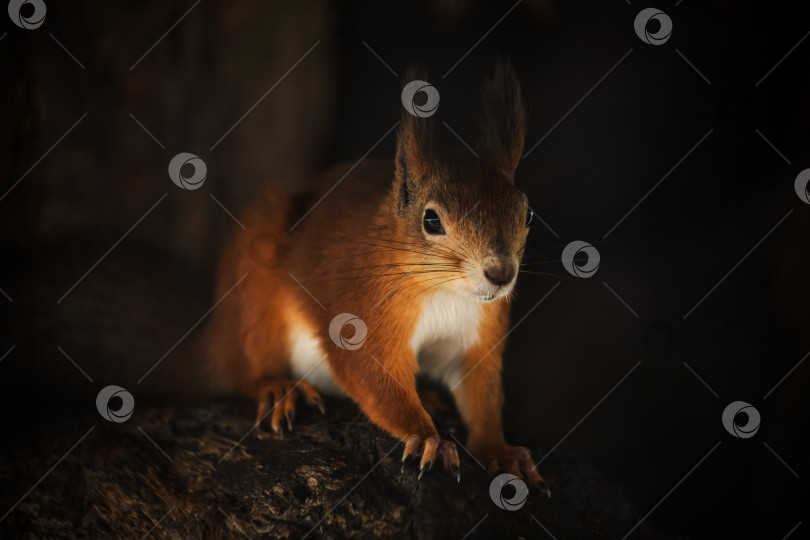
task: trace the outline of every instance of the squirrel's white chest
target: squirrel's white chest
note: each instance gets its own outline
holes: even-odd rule
[[[466,352],[477,340],[481,313],[481,304],[452,291],[438,291],[422,299],[416,326],[409,343],[418,359],[420,372],[443,382],[451,388],[461,379],[460,369]],[[343,391],[335,382],[328,364],[326,350],[314,327],[299,324],[290,333],[290,367],[295,378],[304,378],[326,393],[340,395]]]
[[[478,339],[478,333],[481,314],[481,304],[474,300],[452,291],[437,291],[422,300],[421,311],[410,344],[418,359],[421,372],[440,380],[452,388],[460,379],[460,369],[466,352]]]

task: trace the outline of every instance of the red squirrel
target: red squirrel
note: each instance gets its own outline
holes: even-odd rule
[[[403,111],[398,133],[395,161],[366,158],[353,169],[348,165],[338,166],[320,178],[315,196],[307,203],[297,203],[281,189],[272,187],[242,215],[245,229],[237,232],[221,257],[217,286],[219,298],[231,290],[213,316],[208,352],[218,377],[258,401],[256,428],[268,414],[275,433],[292,426],[298,397],[324,411],[319,391],[345,394],[356,402],[371,421],[405,443],[402,460],[419,459],[420,476],[440,457],[444,467],[459,479],[459,459],[456,444],[441,437],[417,395],[415,375],[423,373],[448,385],[469,435],[467,448],[493,473],[500,471],[514,474],[539,487],[544,485],[527,448],[508,445],[502,433],[502,354],[509,323],[510,302],[533,213],[524,194],[515,186],[514,175],[524,147],[526,123],[520,87],[511,65],[499,62],[483,90],[483,132],[476,157],[466,149],[447,154],[437,152],[431,137],[433,120]],[[343,320],[359,318],[352,337],[351,323],[340,329]]]

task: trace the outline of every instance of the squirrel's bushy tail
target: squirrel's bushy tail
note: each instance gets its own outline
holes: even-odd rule
[[[215,288],[215,269],[193,266],[176,256],[151,247],[137,246],[137,234],[111,251],[72,291],[59,301],[73,281],[93,266],[107,247],[81,242],[12,253],[0,268],[4,290],[14,291],[14,302],[0,302],[0,356],[5,354],[0,366],[0,419],[17,425],[35,418],[49,419],[59,412],[71,410],[94,410],[96,394],[107,385],[119,385],[131,393],[136,401],[184,401],[199,396],[210,396],[226,391],[208,368],[206,330],[211,320],[224,305],[216,304],[240,277],[220,274]],[[278,188],[265,193],[266,204],[259,210],[272,216],[271,226],[250,237],[254,271],[273,261],[281,244],[267,241],[265,235],[279,236],[286,231],[288,196]],[[242,229],[225,245],[224,258],[235,240],[249,241]],[[248,228],[252,217],[248,214],[239,219]],[[211,249],[220,253],[220,246],[212,245]]]

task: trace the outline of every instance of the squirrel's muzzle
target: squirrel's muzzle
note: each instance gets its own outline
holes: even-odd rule
[[[515,276],[516,272],[516,267],[514,262],[509,259],[497,259],[484,265],[484,275],[489,282],[500,287],[511,283]]]

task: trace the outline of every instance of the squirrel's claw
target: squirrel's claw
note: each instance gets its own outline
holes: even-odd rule
[[[551,496],[550,489],[542,476],[538,471],[527,449],[520,448],[519,453],[515,462],[522,473],[521,477],[524,477],[528,484],[534,489],[550,498]]]
[[[550,489],[546,482],[536,469],[535,465],[529,461],[529,464],[521,463],[521,467],[525,472],[526,479],[530,486],[534,489],[550,498],[551,494]]]
[[[406,466],[408,462],[412,457],[416,457],[416,453],[421,442],[418,436],[415,435],[411,435],[404,440],[405,444],[405,448],[402,455],[401,462],[402,463],[401,472],[404,474]]]
[[[422,454],[422,458],[420,462],[420,473],[419,477],[420,479],[426,466],[429,470],[432,466],[436,458],[439,447],[440,440],[438,436],[431,436],[425,440]]]
[[[417,457],[421,452],[421,438],[417,435],[408,435],[404,440],[405,444],[405,448],[403,451],[402,461],[403,463],[412,456]]]
[[[419,473],[417,477],[417,480],[421,480],[423,475],[425,471],[426,470],[424,465],[420,465],[420,468]],[[432,467],[432,462],[427,466],[427,470],[431,469]]]
[[[457,449],[454,443],[446,441],[444,441],[440,444],[439,453],[441,454],[444,468],[450,471],[451,475],[456,477],[457,482],[460,482],[460,464]]]
[[[320,411],[321,415],[325,415],[325,407],[323,402],[321,398],[319,396],[311,400],[310,405],[316,406],[319,411]]]
[[[308,405],[315,407],[319,410],[322,415],[325,415],[325,408],[323,400],[316,388],[306,381],[304,379],[297,382],[296,391],[299,391]]]
[[[460,482],[460,468],[458,464],[452,464],[449,468],[451,475],[455,475],[457,482],[461,483]]]

